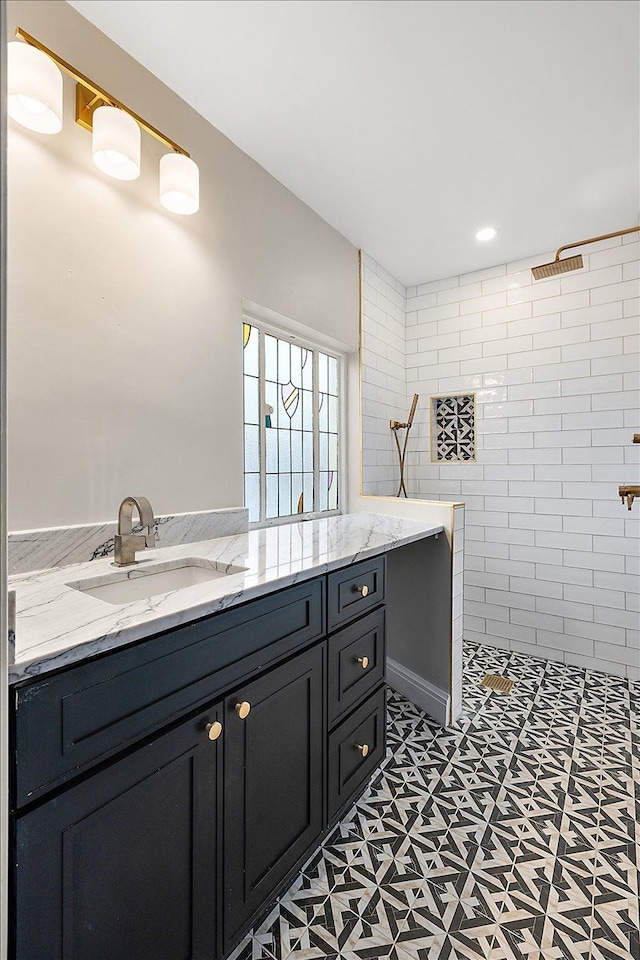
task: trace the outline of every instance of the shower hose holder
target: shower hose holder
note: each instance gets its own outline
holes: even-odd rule
[[[408,436],[412,425],[419,397],[418,393],[414,395],[407,422],[402,422],[395,420],[390,420],[390,428],[393,433],[398,453],[400,478],[398,491],[396,495],[399,499],[402,495],[408,499],[404,476]],[[406,431],[402,447],[401,447],[397,432],[402,429]]]

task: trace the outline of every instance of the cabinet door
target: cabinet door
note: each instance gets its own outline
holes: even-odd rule
[[[323,743],[325,726],[323,700],[324,644],[320,644],[242,688],[225,702],[224,847],[224,931],[225,949],[231,947],[253,914],[267,903],[276,888],[316,840],[323,827]],[[244,720],[238,714],[237,707],[250,704],[250,711]]]
[[[211,741],[206,725],[223,719],[217,706],[188,721],[19,818],[16,824],[16,960],[113,960],[126,957],[138,960],[210,960],[217,953],[216,892],[217,862],[218,784],[223,738]]]

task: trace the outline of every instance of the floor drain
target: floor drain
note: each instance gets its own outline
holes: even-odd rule
[[[493,690],[503,693],[509,693],[514,685],[514,681],[506,677],[492,674],[486,674],[480,684],[492,690]]]

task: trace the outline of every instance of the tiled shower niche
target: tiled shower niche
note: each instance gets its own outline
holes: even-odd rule
[[[458,394],[447,396],[434,396],[430,397],[431,411],[431,462],[476,462],[475,407],[475,394]]]

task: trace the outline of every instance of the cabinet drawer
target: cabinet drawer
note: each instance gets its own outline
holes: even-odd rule
[[[324,581],[318,578],[157,636],[94,661],[16,689],[15,749],[16,765],[15,803],[19,806],[132,743],[158,730],[161,726],[217,697],[225,689],[324,635],[323,599]]]
[[[328,765],[328,804],[329,820],[333,819],[340,810],[345,807],[371,775],[384,757],[385,745],[385,691],[383,687],[360,707],[329,736]],[[365,757],[361,748],[366,746],[367,750]]]
[[[371,560],[355,564],[330,574],[328,578],[328,629],[331,631],[361,615],[385,600],[385,557],[377,557]]]
[[[328,710],[329,725],[332,726],[350,711],[356,703],[384,679],[385,633],[385,615],[383,607],[371,613],[330,637],[328,648],[329,704]]]

